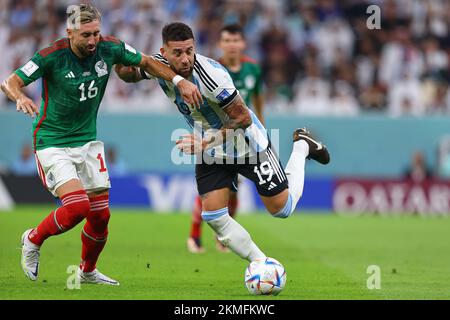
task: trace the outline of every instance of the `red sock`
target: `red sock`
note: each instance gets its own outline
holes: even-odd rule
[[[202,205],[200,196],[197,196],[195,200],[193,209],[192,213],[192,217],[191,228],[190,237],[195,238],[200,238],[201,236],[201,230],[202,220],[201,215],[202,209]]]
[[[69,193],[61,197],[61,199],[63,206],[58,208],[50,213],[29,235],[29,240],[40,247],[42,244],[48,237],[62,233],[72,228],[85,218],[89,212],[90,206],[88,196],[84,190],[80,190],[75,192]]]
[[[81,233],[82,247],[81,260],[80,269],[85,272],[90,272],[95,270],[97,261],[107,241],[108,229],[108,224],[110,216],[109,205],[109,195],[103,195],[91,198],[90,197],[91,210],[86,219],[87,220]]]
[[[237,209],[238,203],[237,194],[233,195],[235,196],[230,196],[229,202],[228,205],[228,211],[230,216],[233,217],[235,216]]]

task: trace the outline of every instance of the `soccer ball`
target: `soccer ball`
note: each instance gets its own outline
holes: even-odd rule
[[[267,258],[251,262],[245,270],[245,284],[249,292],[254,295],[278,295],[282,291],[285,286],[286,280],[286,273],[282,264],[273,258],[267,257]]]

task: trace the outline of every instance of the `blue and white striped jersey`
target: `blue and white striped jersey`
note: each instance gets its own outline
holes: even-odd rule
[[[161,87],[169,99],[177,105],[178,109],[192,129],[201,130],[203,135],[209,135],[222,128],[229,118],[223,109],[230,105],[239,94],[227,70],[221,64],[214,60],[196,53],[193,73],[189,80],[195,84],[199,89],[203,97],[203,103],[199,109],[192,105],[188,105],[182,98],[177,87],[172,82],[161,79],[157,79]],[[236,130],[235,139],[228,139],[226,143],[215,147],[207,151],[212,157],[246,157],[251,156],[266,149],[268,145],[268,138],[267,131],[252,111],[248,109],[252,119],[252,125],[245,130]],[[168,61],[159,54],[154,54],[154,58],[168,65]],[[146,74],[149,79],[156,79],[152,75]]]

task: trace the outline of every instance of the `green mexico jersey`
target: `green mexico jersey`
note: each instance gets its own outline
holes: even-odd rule
[[[37,52],[23,67],[19,68],[15,72],[27,85],[42,77],[42,99],[39,116],[35,120],[33,124],[34,149],[38,150],[50,147],[78,147],[96,139],[96,125],[98,109],[106,88],[110,73],[114,64],[137,65],[141,62],[142,55],[129,45],[113,37],[106,36],[100,38],[95,54],[82,59],[77,57],[71,50],[68,38],[59,39],[46,48]]]
[[[241,69],[237,72],[232,71],[227,68],[235,86],[238,90],[240,95],[244,100],[247,106],[252,107],[252,97],[262,94],[262,79],[261,70],[257,63],[253,60],[245,56],[241,60]],[[222,63],[224,61],[219,61]]]

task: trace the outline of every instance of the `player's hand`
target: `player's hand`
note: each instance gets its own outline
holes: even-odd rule
[[[16,100],[16,108],[18,112],[22,112],[29,115],[33,118],[34,118],[35,114],[39,116],[39,109],[29,97],[24,96]]]
[[[203,101],[202,96],[198,88],[198,87],[188,80],[184,79],[177,84],[177,86],[184,101],[188,103],[188,104],[192,104],[196,106],[196,108],[200,108],[201,105]]]
[[[202,152],[205,148],[207,144],[207,142],[206,141],[202,139],[200,135],[190,134],[186,134],[188,135],[183,135],[180,139],[176,141],[177,148],[181,151],[186,154],[197,154]]]

